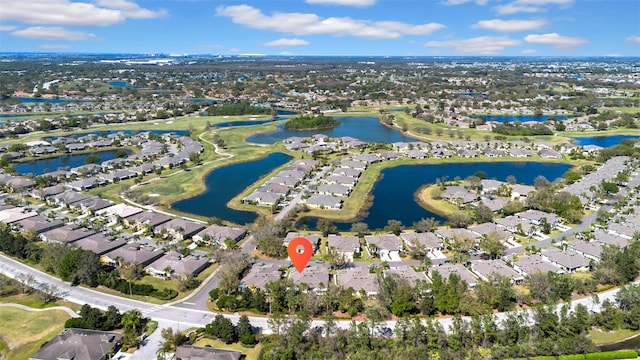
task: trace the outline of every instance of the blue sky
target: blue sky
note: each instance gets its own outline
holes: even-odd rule
[[[640,0],[227,0],[0,0],[0,52],[69,52],[116,53],[337,55],[430,56],[470,55],[597,56],[640,56]]]

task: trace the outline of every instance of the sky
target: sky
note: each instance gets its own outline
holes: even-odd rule
[[[238,55],[242,54],[348,56],[640,56],[640,0],[0,0],[0,52],[141,53]]]

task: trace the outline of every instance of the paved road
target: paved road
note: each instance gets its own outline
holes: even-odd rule
[[[191,309],[186,307],[186,303],[181,304],[180,307],[171,305],[157,305],[101,293],[94,290],[81,287],[75,287],[49,275],[18,262],[0,254],[0,273],[12,278],[21,273],[28,273],[33,274],[37,284],[45,283],[56,286],[60,291],[60,297],[68,301],[80,304],[88,304],[105,310],[110,305],[114,305],[123,312],[133,309],[139,309],[143,315],[159,322],[159,330],[169,326],[182,330],[192,327],[202,327],[213,320],[216,313],[205,310]],[[140,354],[136,354],[130,359],[153,359],[159,346],[160,337],[160,331],[156,331],[141,348]],[[570,307],[574,308],[578,304],[583,304],[593,311],[599,311],[601,302],[607,299],[613,300],[619,289],[614,289],[598,294],[600,302],[594,303],[593,298],[589,297],[572,302]],[[264,333],[271,333],[266,317],[249,316],[249,318],[253,326],[259,327]],[[344,319],[336,322],[337,327],[347,329],[352,322]],[[452,323],[452,318],[438,319],[446,331]],[[223,314],[234,323],[238,321],[239,315]],[[495,314],[496,322],[500,322],[506,317],[506,313]],[[380,325],[392,328],[396,325],[396,321],[388,321]],[[310,326],[322,326],[324,322],[320,320],[314,320]],[[190,299],[196,302],[200,302],[202,298],[197,295]]]

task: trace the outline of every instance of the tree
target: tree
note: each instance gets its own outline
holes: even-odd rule
[[[139,345],[139,338],[141,334],[143,322],[143,318],[141,313],[138,309],[134,309],[126,312],[122,314],[121,323],[124,329],[122,341],[124,346],[131,347]]]
[[[451,248],[455,254],[454,260],[458,263],[464,263],[464,258],[468,256],[469,252],[475,245],[475,240],[470,237],[462,235],[454,235],[450,245]]]
[[[34,286],[35,286],[36,282],[34,275],[30,273],[18,273],[15,278],[15,279],[21,286],[21,293],[24,294],[30,292]]]
[[[322,232],[323,236],[328,236],[328,234],[337,234],[338,232],[337,226],[329,220],[325,218],[319,218],[317,224],[317,229]]]
[[[161,335],[162,341],[160,345],[164,352],[169,352],[176,349],[176,348],[184,343],[187,339],[187,337],[179,331],[175,331],[170,327],[168,328],[163,328],[161,331]]]
[[[513,175],[508,175],[506,179],[507,183],[512,184],[512,185],[517,183],[516,177]]]
[[[481,202],[475,207],[474,213],[475,217],[475,221],[479,224],[482,223],[491,222],[493,218],[493,211],[487,206]]]
[[[388,220],[387,225],[384,227],[384,231],[392,233],[397,236],[401,233],[404,227],[403,226],[401,221],[399,220]]]
[[[416,232],[421,233],[426,232],[430,232],[434,230],[439,226],[439,221],[432,217],[429,218],[423,218],[420,220],[416,222],[414,222],[413,227]]]
[[[44,283],[39,286],[38,290],[38,294],[44,304],[46,304],[57,299],[59,296],[59,291],[56,285],[52,285]]]
[[[357,223],[353,223],[350,230],[355,233],[358,237],[362,237],[370,233],[369,228],[367,224],[363,222],[355,222]]]
[[[95,154],[91,154],[85,159],[84,163],[87,164],[95,164],[100,162],[101,160],[99,156]]]
[[[496,231],[492,231],[487,234],[484,234],[481,239],[479,245],[480,249],[481,249],[493,259],[495,259],[503,255],[506,248],[503,242],[504,238]]]
[[[448,216],[448,222],[451,227],[458,228],[462,228],[466,227],[472,223],[472,220],[470,216],[464,211],[458,210],[459,211],[455,211]]]

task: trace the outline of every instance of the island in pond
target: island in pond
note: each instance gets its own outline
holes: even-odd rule
[[[285,130],[303,131],[310,130],[315,130],[328,129],[336,127],[341,123],[330,116],[321,115],[315,116],[310,116],[304,115],[294,117],[287,121],[284,125]]]

